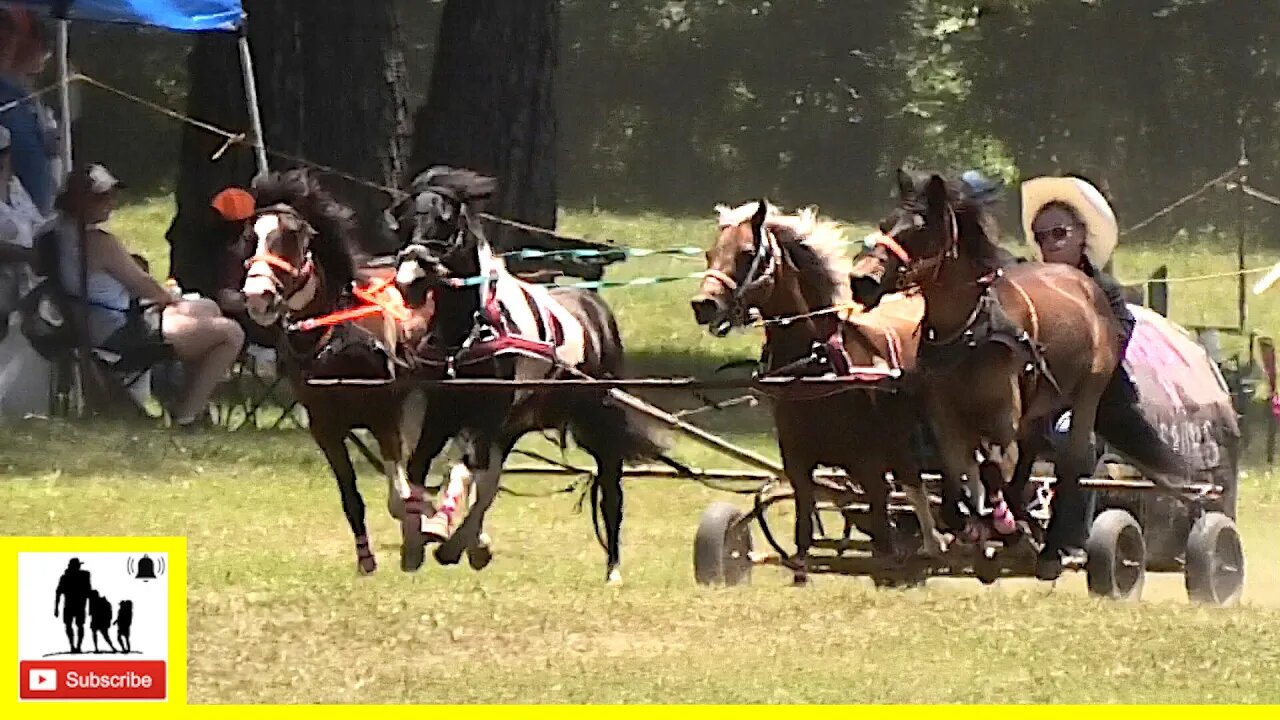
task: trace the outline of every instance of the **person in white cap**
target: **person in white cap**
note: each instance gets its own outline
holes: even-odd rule
[[[197,418],[205,411],[214,389],[230,369],[244,344],[244,334],[237,322],[223,316],[216,303],[207,299],[176,299],[138,264],[118,238],[101,227],[110,217],[120,183],[103,165],[92,164],[72,172],[56,204],[61,213],[59,228],[61,284],[74,296],[81,286],[78,233],[78,226],[86,227],[88,321],[89,338],[97,347],[124,348],[163,340],[188,371],[189,382],[184,397],[171,412],[178,427],[192,428]],[[135,300],[142,309],[140,315],[131,309]]]

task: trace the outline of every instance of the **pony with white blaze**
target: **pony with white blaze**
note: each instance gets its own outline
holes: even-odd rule
[[[360,266],[359,234],[351,209],[339,203],[303,170],[266,175],[254,183],[255,216],[245,224],[254,246],[242,288],[249,317],[261,326],[277,329],[281,362],[295,395],[308,412],[309,430],[323,452],[337,480],[345,514],[355,539],[358,568],[365,575],[377,567],[365,522],[365,510],[344,438],[353,428],[367,428],[377,440],[388,483],[388,511],[399,520],[411,515],[402,425],[407,400],[413,388],[402,379],[403,350],[425,331],[431,311],[429,305],[410,312],[396,294],[390,270]],[[429,522],[419,513],[413,517],[420,525]]]

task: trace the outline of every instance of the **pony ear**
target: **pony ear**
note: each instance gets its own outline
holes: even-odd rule
[[[932,174],[929,178],[925,187],[924,193],[928,209],[940,211],[945,206],[949,199],[947,184],[946,180],[939,174]]]
[[[897,171],[897,186],[900,200],[906,201],[915,197],[916,193],[916,183],[913,175],[906,167],[900,167]]]
[[[767,199],[761,197],[758,201],[758,206],[751,219],[751,224],[754,232],[758,235],[764,227],[767,217],[769,206]]]

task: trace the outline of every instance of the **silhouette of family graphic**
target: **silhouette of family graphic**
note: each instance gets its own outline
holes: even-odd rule
[[[71,654],[84,653],[85,625],[87,615],[93,644],[93,653],[102,654],[99,642],[100,637],[111,653],[133,653],[130,637],[133,614],[132,600],[121,600],[113,622],[113,608],[110,600],[92,588],[91,575],[78,558],[72,558],[59,581],[55,595],[54,616],[62,618]],[[110,631],[113,623],[117,630],[116,643],[112,642]]]

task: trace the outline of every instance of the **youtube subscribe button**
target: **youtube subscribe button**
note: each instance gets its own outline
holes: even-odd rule
[[[161,660],[115,661],[59,660],[55,661],[24,661],[20,663],[20,698],[26,700],[163,700],[166,696],[166,662]]]

